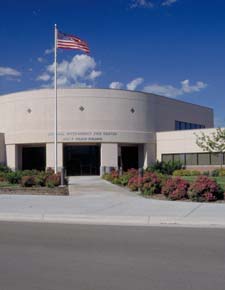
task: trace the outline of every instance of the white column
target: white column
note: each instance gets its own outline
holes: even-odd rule
[[[46,168],[50,167],[54,169],[55,161],[55,144],[53,143],[47,143],[46,146]],[[58,171],[60,171],[63,166],[63,143],[57,143],[58,159]]]
[[[11,144],[6,146],[6,154],[7,166],[11,168],[13,170],[17,170],[18,168],[18,158],[17,145],[13,144]]]
[[[156,144],[154,143],[146,143],[148,144],[144,144],[144,168],[148,167],[150,165],[156,161]]]
[[[108,171],[112,168],[118,168],[118,144],[116,143],[102,143],[101,146],[101,174]]]

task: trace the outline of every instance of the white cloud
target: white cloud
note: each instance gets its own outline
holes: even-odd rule
[[[170,6],[178,1],[179,0],[166,0],[164,1],[163,1],[161,5],[164,6]]]
[[[94,80],[102,74],[102,73],[103,72],[94,70],[90,73],[89,78],[90,80]]]
[[[49,74],[45,73],[44,73],[37,77],[37,80],[42,81],[48,81],[52,78],[51,77]]]
[[[133,0],[130,5],[130,8],[135,8],[139,7],[146,8],[152,8],[154,7],[154,3],[153,5],[152,1],[148,0]]]
[[[140,77],[138,78],[137,78],[133,80],[129,83],[126,85],[127,89],[130,90],[135,90],[138,86],[142,84],[144,80],[144,79]]]
[[[8,67],[0,67],[0,76],[6,76],[17,77],[21,76],[21,73],[18,71],[12,68]]]
[[[52,49],[46,49],[44,52],[45,56],[46,55],[50,54],[54,52],[54,48],[50,48]]]
[[[197,92],[207,87],[207,84],[203,82],[199,81],[194,85],[190,85],[190,81],[189,80],[185,80],[181,82],[182,87],[182,91],[185,93],[188,93]]]
[[[77,55],[73,57],[70,61],[63,60],[62,62],[58,64],[57,69],[57,82],[59,87],[82,87],[86,86],[87,87],[92,86],[94,81],[100,76],[102,72],[100,70],[96,70],[96,65],[95,59],[91,57],[83,54],[81,55]],[[46,81],[44,82],[51,80],[53,85],[54,69],[54,64],[46,66],[46,71],[41,75],[37,77],[37,80]]]
[[[115,81],[116,82],[111,82],[109,86],[109,88],[114,89],[122,89],[123,87],[123,83]]]
[[[182,85],[178,88],[171,85],[164,85],[154,84],[145,86],[143,90],[146,92],[148,92],[152,93],[169,97],[173,97],[175,98],[184,94],[189,93],[199,92],[201,90],[207,87],[207,84],[203,82],[199,81],[194,84],[195,85],[190,85],[190,81],[189,80],[185,80],[180,83]]]

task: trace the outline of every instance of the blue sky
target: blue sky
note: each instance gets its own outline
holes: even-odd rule
[[[59,74],[59,86],[68,87],[87,86],[105,88],[110,87],[153,92],[190,102],[213,107],[215,111],[215,125],[225,126],[225,0],[219,0],[108,0],[41,0],[37,1],[13,0],[8,0],[0,2],[0,27],[1,37],[0,60],[0,94],[51,86],[53,77],[52,70],[53,57],[52,50],[54,38],[53,29],[55,22],[61,31],[74,34],[86,40],[89,44],[91,51],[90,56],[84,55],[78,51],[58,50]]]

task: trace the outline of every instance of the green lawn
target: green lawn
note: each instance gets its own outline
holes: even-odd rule
[[[211,177],[211,178],[216,180],[218,184],[220,184],[225,190],[225,177]],[[183,178],[188,181],[191,182],[195,181],[197,178],[197,176],[183,176],[180,178]]]

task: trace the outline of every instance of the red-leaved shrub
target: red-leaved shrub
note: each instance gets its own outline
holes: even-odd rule
[[[161,192],[162,182],[161,178],[156,173],[150,172],[145,172],[143,177],[138,176],[136,170],[136,175],[135,175],[130,178],[128,182],[128,186],[131,191],[138,191],[139,188],[141,192],[144,195],[149,195],[158,194]]]
[[[31,187],[35,185],[36,184],[35,181],[35,177],[33,176],[22,176],[21,181],[21,185],[24,187]]]
[[[131,177],[139,175],[138,174],[138,170],[133,168],[129,169],[128,168],[127,175],[128,173]]]
[[[183,199],[188,198],[188,194],[189,183],[185,180],[179,177],[175,177],[177,178],[169,178],[165,183],[162,188],[162,192],[168,199],[175,200],[179,200]]]
[[[140,188],[142,181],[142,177],[140,177],[137,175],[132,177],[131,177],[128,182],[128,188],[132,191],[138,191],[139,187]]]
[[[52,174],[48,176],[47,175],[46,182],[46,186],[50,187],[59,186],[61,182],[61,177],[60,173],[56,173],[58,174]]]
[[[194,201],[215,201],[219,199],[223,199],[223,197],[224,197],[222,188],[219,186],[215,180],[206,176],[200,176],[190,187],[188,193],[189,197]]]
[[[151,172],[145,172],[145,173],[142,179],[141,180],[141,184],[140,189],[143,195],[152,195],[161,193],[162,181],[160,177],[160,176],[155,173]]]

